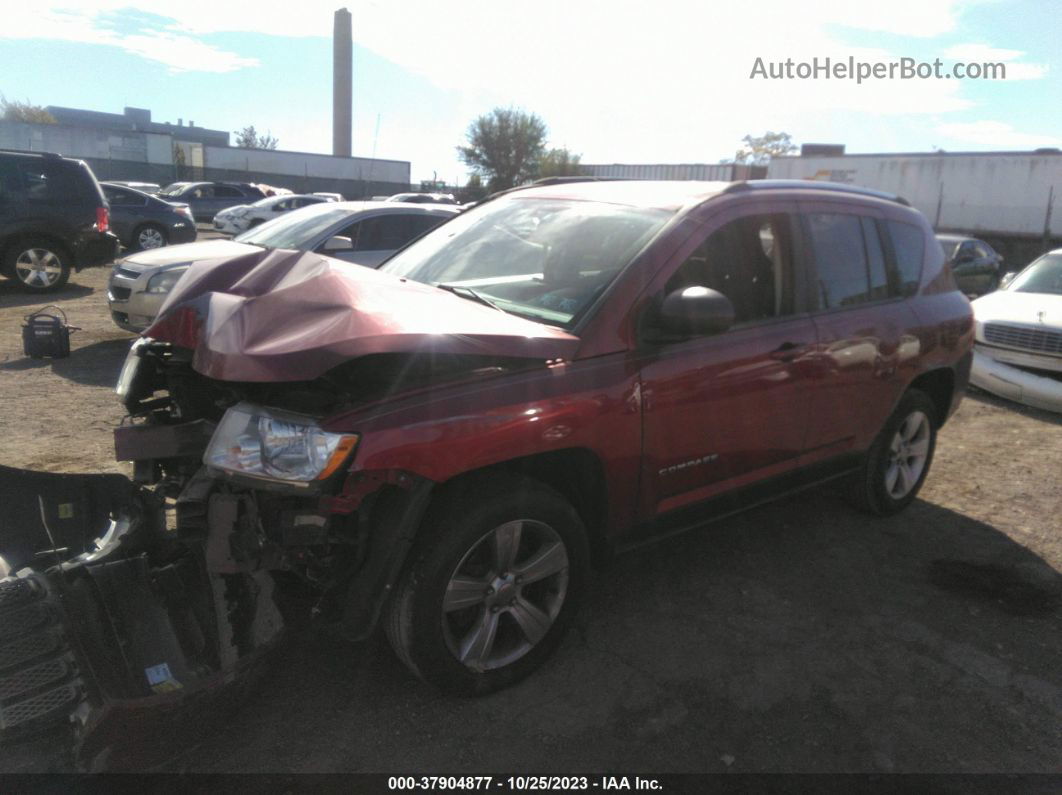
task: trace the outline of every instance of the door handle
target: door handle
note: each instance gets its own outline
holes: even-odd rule
[[[773,359],[786,362],[791,361],[806,351],[808,346],[804,343],[790,342],[784,342],[768,354]]]

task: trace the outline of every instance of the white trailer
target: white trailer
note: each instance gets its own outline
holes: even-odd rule
[[[981,237],[1050,239],[1052,235],[1052,207],[1062,188],[1062,151],[1050,149],[1025,152],[855,154],[832,156],[798,156],[773,158],[768,166],[767,179],[795,179],[831,181],[868,187],[896,194],[906,199],[924,214],[938,231],[959,232]],[[1062,219],[1055,215],[1053,226],[1062,230]]]

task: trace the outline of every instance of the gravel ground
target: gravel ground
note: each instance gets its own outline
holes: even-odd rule
[[[408,676],[379,636],[356,646],[322,632],[295,638],[278,651],[253,695],[236,714],[200,722],[195,735],[160,750],[170,758],[162,769],[213,772],[318,772],[369,771],[480,774],[494,772],[1062,772],[1062,539],[1062,418],[972,393],[941,433],[934,467],[919,500],[903,516],[874,521],[854,512],[830,489],[808,493],[626,556],[598,574],[576,630],[545,669],[514,689],[478,700],[451,700]],[[42,303],[0,281],[0,463],[56,471],[128,471],[113,461],[111,431],[123,414],[111,390],[132,336],[113,327],[106,310],[106,268],[79,273],[55,300],[78,326],[71,358],[52,362],[23,359],[19,331],[24,315]],[[52,740],[0,749],[0,771],[64,770]]]

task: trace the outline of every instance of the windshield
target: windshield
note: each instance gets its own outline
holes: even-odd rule
[[[322,232],[354,214],[349,208],[338,207],[330,203],[319,203],[287,213],[277,218],[262,224],[233,238],[237,242],[271,248],[277,248],[302,250],[308,247]]]
[[[1062,253],[1053,253],[1042,256],[1017,276],[1007,289],[1016,292],[1039,293],[1057,295],[1062,295]]]
[[[496,200],[457,217],[390,259],[380,270],[429,284],[469,288],[502,310],[560,327],[571,327],[578,317],[672,216],[666,211],[584,201],[512,197]]]

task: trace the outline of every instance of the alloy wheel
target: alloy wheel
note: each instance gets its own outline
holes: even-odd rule
[[[546,636],[563,607],[569,579],[569,561],[567,549],[557,532],[546,523],[530,520],[514,520],[496,527],[483,536],[465,555],[450,576],[442,602],[442,621],[447,646],[456,659],[472,670],[485,671],[509,665],[523,657]]]
[[[887,463],[885,473],[885,485],[887,493],[894,499],[901,499],[908,495],[917,484],[925,469],[929,453],[931,437],[931,427],[929,418],[923,411],[914,411],[906,417],[897,430],[889,446]]]
[[[26,286],[36,288],[46,288],[54,285],[62,278],[63,269],[59,257],[51,250],[40,248],[31,248],[20,253],[15,262],[15,271],[18,279]]]
[[[137,243],[140,249],[153,249],[161,247],[166,244],[165,240],[161,231],[153,227],[147,227],[139,231],[137,238]]]

